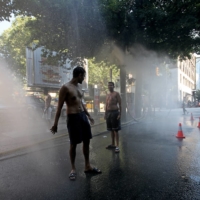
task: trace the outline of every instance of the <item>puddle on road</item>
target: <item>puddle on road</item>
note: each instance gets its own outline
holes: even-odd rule
[[[181,177],[184,182],[189,182],[187,181],[191,180],[195,182],[199,185],[200,185],[200,176],[192,175],[189,176],[189,177],[185,175],[182,175]]]
[[[190,178],[194,181],[198,183],[200,186],[200,176],[190,175]]]
[[[186,182],[189,181],[189,178],[184,175],[181,176],[182,179],[184,179],[182,180]]]

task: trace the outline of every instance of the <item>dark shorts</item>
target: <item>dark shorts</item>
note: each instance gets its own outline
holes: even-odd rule
[[[70,142],[72,144],[77,144],[85,141],[87,142],[92,138],[91,127],[89,123],[88,119],[84,111],[80,113],[72,114],[68,114],[67,117],[67,126],[69,134]]]
[[[115,131],[121,130],[121,126],[120,119],[117,119],[118,115],[119,115],[119,111],[117,110],[113,110],[115,111],[107,111],[106,117],[107,129],[107,130],[112,131],[112,130]]]

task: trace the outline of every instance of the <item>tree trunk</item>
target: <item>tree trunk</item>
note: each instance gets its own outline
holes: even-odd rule
[[[137,70],[136,79],[136,83],[135,98],[135,113],[137,118],[141,117],[142,101],[142,82],[143,84],[142,75],[142,70],[140,69]]]

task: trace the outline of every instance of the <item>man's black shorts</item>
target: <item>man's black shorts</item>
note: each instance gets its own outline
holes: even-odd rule
[[[80,113],[72,114],[68,114],[67,117],[67,126],[69,134],[70,142],[72,144],[77,144],[82,142],[83,141],[87,141],[91,139],[92,138],[91,127],[89,123],[88,119],[84,111]]]
[[[117,119],[118,115],[119,115],[119,111],[118,110],[114,110],[112,111],[108,111],[106,112],[106,116],[107,130],[112,131],[112,130],[115,131],[121,130],[121,126],[120,119]]]

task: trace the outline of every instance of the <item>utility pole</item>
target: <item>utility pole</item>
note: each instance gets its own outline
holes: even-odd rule
[[[142,90],[143,80],[143,76],[141,68],[138,67],[137,70],[136,79],[136,83],[135,98],[135,106],[136,104],[135,109],[136,117],[139,118],[137,117],[141,117],[142,100]]]
[[[122,122],[126,122],[126,106],[127,108],[126,103],[126,73],[125,66],[120,66],[120,84],[121,98],[122,102],[121,103],[122,108],[121,113],[121,120]]]
[[[112,69],[110,69],[110,80],[112,83]]]

